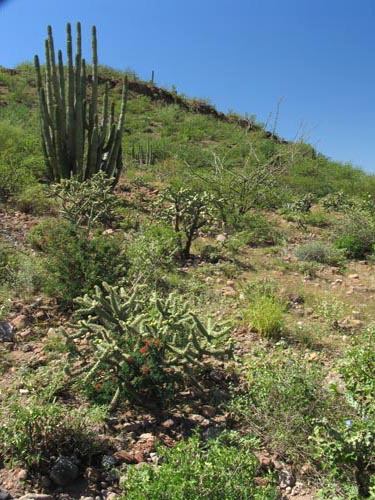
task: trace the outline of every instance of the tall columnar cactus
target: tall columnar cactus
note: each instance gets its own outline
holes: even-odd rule
[[[77,36],[75,62],[73,65],[73,55],[71,25],[67,23],[67,64],[64,68],[61,49],[58,53],[58,57],[56,61],[52,28],[48,26],[48,36],[45,43],[46,52],[45,59],[45,76],[44,83],[38,56],[35,56],[35,64],[40,106],[42,141],[48,173],[51,179],[58,182],[62,179],[74,176],[83,181],[102,170],[117,183],[122,167],[122,153],[121,142],[124,125],[127,94],[127,79],[124,80],[120,117],[116,125],[114,114],[114,102],[109,111],[108,94],[108,87],[105,88],[101,118],[99,118],[98,103],[98,66],[96,28],[92,27],[92,60],[91,95],[87,95],[87,85],[86,62],[82,57],[81,38],[81,25],[77,22]]]

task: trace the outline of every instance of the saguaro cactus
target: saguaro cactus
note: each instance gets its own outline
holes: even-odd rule
[[[83,181],[102,170],[117,183],[122,167],[122,153],[121,142],[124,125],[128,85],[125,77],[123,88],[120,117],[116,125],[114,114],[114,102],[109,111],[108,94],[108,87],[106,86],[103,99],[103,108],[100,120],[98,109],[98,65],[96,27],[92,26],[92,61],[91,96],[87,95],[86,61],[82,58],[81,37],[81,25],[77,22],[77,36],[75,62],[73,65],[73,58],[71,24],[67,23],[67,66],[64,67],[61,49],[58,53],[58,63],[56,61],[52,29],[48,25],[48,36],[45,42],[46,54],[44,83],[38,56],[34,57],[40,106],[42,141],[49,178],[56,182],[74,176]]]

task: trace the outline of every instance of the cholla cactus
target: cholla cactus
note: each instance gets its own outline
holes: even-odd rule
[[[171,224],[180,238],[180,255],[183,260],[187,260],[190,255],[190,251],[192,243],[202,229],[215,221],[217,217],[217,211],[214,204],[215,200],[212,194],[205,191],[198,191],[187,188],[178,188],[170,187],[161,193],[159,199],[156,213],[159,218]]]
[[[124,288],[114,287],[104,283],[102,288],[96,287],[94,295],[77,299],[80,308],[77,312],[78,322],[74,325],[74,333],[64,333],[81,358],[81,365],[70,369],[71,376],[83,376],[85,382],[111,377],[117,381],[117,387],[110,407],[114,408],[122,391],[137,399],[136,380],[150,376],[153,384],[152,375],[179,375],[182,380],[186,375],[196,382],[193,368],[206,366],[207,357],[224,358],[231,356],[232,348],[228,341],[229,328],[224,325],[215,325],[209,320],[206,327],[174,293],[166,299],[160,299],[155,294],[150,297],[142,293],[142,287],[138,287],[130,296]]]
[[[82,57],[81,38],[81,25],[77,22],[77,37],[75,65],[73,63],[72,36],[70,23],[67,23],[67,68],[63,63],[62,52],[58,51],[58,63],[56,60],[52,28],[48,25],[48,36],[45,43],[46,61],[45,82],[42,81],[42,74],[38,56],[34,60],[36,70],[37,86],[39,94],[42,142],[48,173],[52,180],[59,182],[63,179],[75,176],[81,181],[89,178],[99,171],[103,171],[117,183],[122,169],[121,141],[123,133],[127,95],[127,80],[124,81],[120,116],[117,125],[114,118],[114,103],[109,111],[108,94],[108,86],[105,90],[101,120],[99,120],[98,99],[98,66],[96,28],[92,27],[92,56],[91,97],[87,97],[87,86],[86,63]]]

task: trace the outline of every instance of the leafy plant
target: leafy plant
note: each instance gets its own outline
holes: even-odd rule
[[[323,375],[319,369],[314,367],[299,357],[293,357],[289,350],[282,349],[274,352],[269,355],[262,351],[257,351],[253,357],[247,361],[247,368],[246,372],[247,382],[242,393],[235,397],[229,407],[236,419],[244,425],[270,449],[284,459],[303,463],[312,458],[313,451],[307,440],[313,431],[316,419],[325,411],[330,411],[333,418],[335,414],[334,403],[323,387]]]
[[[372,252],[375,241],[375,221],[372,216],[365,212],[361,211],[351,211],[338,225],[336,232],[336,238],[334,243],[337,248],[344,251],[347,257],[353,259],[359,259],[364,258],[367,254],[371,254]]]
[[[312,440],[316,448],[316,457],[322,461],[324,467],[335,477],[356,482],[359,498],[370,498],[371,483],[375,475],[375,376],[375,335],[373,331],[369,331],[363,339],[357,340],[355,345],[348,352],[340,370],[345,383],[344,393],[337,387],[333,387],[338,397],[344,396],[347,406],[347,417],[336,422],[329,422],[325,419],[319,419],[316,426]]]
[[[41,252],[41,260],[44,271],[41,277],[42,281],[41,285],[43,290],[57,299],[64,307],[70,307],[75,297],[87,292],[104,280],[112,283],[125,275],[128,266],[124,251],[123,242],[121,236],[100,234],[88,235],[86,231],[82,231],[66,221],[60,221],[53,219],[45,219],[31,230],[28,237],[32,245]]]
[[[271,478],[265,478],[265,486],[256,487],[254,483],[257,467],[257,461],[251,451],[251,443],[244,441],[226,433],[219,438],[202,444],[196,434],[186,442],[179,443],[172,449],[161,449],[157,451],[162,454],[163,461],[159,467],[147,466],[141,469],[130,467],[127,472],[124,487],[125,497],[130,500],[142,500],[146,497],[150,500],[249,500],[277,500],[279,496]]]
[[[33,468],[48,464],[53,456],[60,455],[70,455],[75,454],[78,458],[89,460],[91,456],[101,450],[97,434],[98,423],[104,415],[100,416],[98,412],[81,409],[77,410],[70,410],[57,403],[41,403],[36,399],[28,399],[27,404],[11,400],[3,402],[3,410],[0,422],[0,453],[6,463],[13,465],[17,464]]]
[[[312,241],[296,248],[295,253],[298,259],[302,261],[315,262],[323,264],[327,264],[333,266],[338,266],[343,263],[343,256],[341,252],[334,248],[320,241]]]
[[[116,388],[111,404],[111,408],[115,407],[122,392],[141,403],[140,390],[147,387],[162,391],[166,379],[183,379],[187,376],[199,386],[199,382],[194,375],[194,369],[205,369],[205,356],[218,357],[226,357],[230,355],[230,346],[223,345],[228,336],[228,329],[220,325],[215,325],[209,320],[206,327],[189,309],[188,305],[172,294],[163,300],[155,295],[142,295],[141,288],[136,288],[130,296],[124,288],[112,287],[104,283],[102,288],[96,287],[94,293],[91,297],[87,295],[76,300],[80,307],[75,315],[79,318],[73,333],[65,333],[70,343],[77,339],[85,339],[85,347],[76,347],[82,360],[82,366],[73,365],[70,370],[72,376],[82,375],[85,383],[101,384],[109,379],[114,380]]]

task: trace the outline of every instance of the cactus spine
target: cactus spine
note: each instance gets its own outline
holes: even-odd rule
[[[73,57],[71,25],[67,23],[67,66],[64,68],[62,52],[58,51],[58,58],[56,62],[53,36],[51,26],[48,27],[48,36],[45,43],[46,54],[45,75],[44,83],[38,55],[34,59],[38,92],[39,96],[42,143],[48,174],[53,181],[58,182],[65,178],[76,177],[82,182],[102,170],[117,183],[122,169],[122,153],[121,142],[124,125],[128,87],[126,77],[123,86],[121,110],[119,120],[115,124],[113,103],[109,114],[108,86],[105,87],[101,117],[99,120],[98,101],[98,65],[96,28],[92,27],[92,61],[91,98],[87,97],[86,61],[82,56],[81,33],[81,25],[77,22],[77,34],[75,64],[73,64]]]

